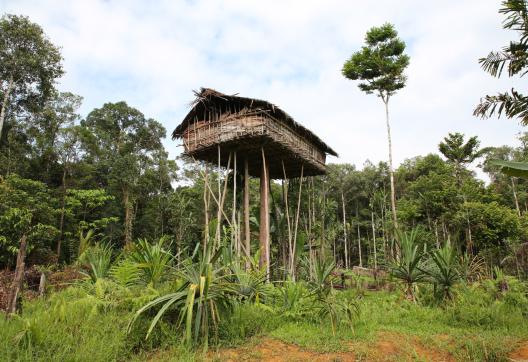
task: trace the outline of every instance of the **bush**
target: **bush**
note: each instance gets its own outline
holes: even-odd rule
[[[465,286],[461,285],[455,289],[455,300],[447,310],[451,324],[458,326],[477,326],[492,330],[499,327],[513,328],[522,326],[525,322],[525,315],[528,305],[528,300],[525,294],[521,292],[513,290],[509,290],[498,300],[496,291],[493,281],[488,280],[481,283],[477,283],[470,286]]]
[[[242,342],[246,339],[257,335],[271,331],[277,328],[282,322],[280,314],[273,308],[259,303],[255,304],[251,303],[241,303],[236,305],[232,314],[229,318],[222,319],[220,323],[219,334],[221,342],[229,344],[237,344]]]

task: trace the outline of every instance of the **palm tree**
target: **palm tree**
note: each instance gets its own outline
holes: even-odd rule
[[[502,7],[499,12],[507,16],[503,24],[503,28],[516,31],[519,35],[519,40],[511,42],[500,51],[493,51],[489,53],[487,57],[479,59],[479,61],[483,69],[495,77],[500,77],[505,69],[508,71],[508,76],[511,77],[518,75],[522,78],[528,71],[527,67],[528,49],[528,8],[526,0],[506,0],[502,2]],[[510,92],[506,92],[491,96],[487,94],[474,111],[474,115],[483,118],[488,118],[495,114],[499,116],[504,113],[507,118],[511,118],[518,117],[524,125],[528,125],[528,98],[514,89]]]

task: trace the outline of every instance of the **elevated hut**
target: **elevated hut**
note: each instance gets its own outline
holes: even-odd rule
[[[268,196],[270,179],[282,179],[325,174],[325,163],[327,154],[337,156],[337,153],[312,132],[295,121],[285,112],[278,107],[266,101],[221,93],[212,89],[202,88],[199,92],[195,92],[196,98],[191,105],[191,110],[172,134],[173,138],[182,140],[185,154],[195,159],[226,167],[235,168],[237,164],[242,168],[245,176],[244,197],[244,217],[246,249],[249,248],[249,193],[248,180],[249,176],[260,177],[261,185],[260,193],[261,201],[260,232],[261,264],[269,264],[269,205]]]

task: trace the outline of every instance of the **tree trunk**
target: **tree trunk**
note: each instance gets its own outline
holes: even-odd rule
[[[348,256],[347,235],[346,220],[346,210],[343,190],[341,190],[342,208],[343,223],[344,241],[345,264],[345,269],[349,269]]]
[[[323,180],[322,189],[322,197],[321,214],[320,212],[321,218],[321,251],[320,249],[321,255],[321,259],[324,260],[326,259],[326,251],[325,228],[325,224],[326,202],[326,195],[325,184]]]
[[[60,260],[61,252],[61,247],[62,241],[64,237],[64,228],[65,208],[66,186],[66,168],[64,168],[62,178],[62,187],[61,204],[61,208],[59,228],[59,238],[57,242],[56,252],[57,254],[57,262],[61,261]]]
[[[132,218],[133,216],[132,203],[130,202],[130,198],[128,186],[124,186],[123,189],[123,200],[125,212],[124,235],[125,247],[129,247],[132,243]]]
[[[372,232],[373,245],[374,257],[374,269],[377,270],[377,249],[376,245],[375,226],[375,222],[374,213],[371,209],[371,214]]]
[[[270,231],[269,208],[269,171],[265,156],[264,151],[262,148],[262,166],[260,180],[260,225],[259,236],[260,256],[259,265],[260,269],[266,271],[266,278],[269,282],[269,245]]]
[[[44,296],[45,295],[46,283],[46,274],[43,272],[42,271],[40,278],[39,284],[39,288],[38,292],[40,297]]]
[[[13,90],[14,82],[13,76],[11,75],[9,79],[8,85],[6,90],[4,94],[4,97],[2,102],[2,106],[0,112],[0,139],[2,135],[3,126],[6,114],[6,110],[8,105],[8,101],[12,91]]]
[[[209,241],[209,189],[208,170],[206,165],[204,175],[204,191],[203,195],[204,207],[204,227],[205,229],[203,245],[203,250],[204,254],[207,249]]]
[[[396,201],[395,190],[394,175],[392,155],[392,144],[390,124],[389,117],[389,111],[388,104],[389,100],[388,97],[384,99],[386,118],[387,135],[388,139],[389,159],[390,187],[391,185],[391,204],[393,221],[394,225],[394,229],[398,230],[398,226],[396,210]]]
[[[358,244],[359,262],[359,266],[363,268],[362,259],[361,240],[361,236],[359,218],[358,209],[356,208],[357,226],[358,240]]]
[[[519,217],[521,216],[521,212],[520,210],[519,203],[516,190],[514,179],[513,177],[509,178],[511,179],[512,190],[514,198],[516,209]]]
[[[14,278],[11,287],[8,298],[7,314],[12,314],[17,312],[18,308],[18,298],[22,291],[23,285],[25,265],[25,261],[27,241],[27,237],[24,233],[20,241],[19,251],[18,252]]]
[[[250,213],[249,206],[250,208],[249,191],[249,169],[247,156],[244,160],[244,223],[245,245],[245,251],[247,259],[246,264],[246,270],[249,270],[251,266],[250,259],[251,255],[250,244],[250,222],[249,217]]]

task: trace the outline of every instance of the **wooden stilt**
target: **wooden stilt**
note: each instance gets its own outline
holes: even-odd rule
[[[260,181],[260,228],[259,232],[260,248],[260,258],[259,267],[266,270],[267,279],[269,282],[269,249],[270,231],[269,208],[269,171],[265,156],[264,150],[262,147],[262,167]]]
[[[250,214],[249,205],[249,173],[248,160],[245,156],[244,163],[244,218],[245,250],[247,259],[246,266],[246,270],[250,269],[251,265],[250,264],[249,258],[251,258],[250,239],[250,229],[249,212]]]
[[[236,254],[237,258],[240,258],[240,247],[238,241],[237,223],[236,219],[237,205],[236,206],[237,184],[236,180],[237,174],[237,155],[236,150],[233,154],[233,160],[234,164],[233,173],[233,194],[232,217],[232,228],[231,232],[232,238],[232,243],[234,247]]]
[[[285,168],[284,161],[282,161],[282,165],[284,180],[283,179],[284,193],[284,198],[286,218],[287,222],[288,238],[288,267],[286,268],[291,277],[292,271],[290,266],[294,263],[290,260],[293,256],[293,241],[291,224],[289,210],[288,196],[289,188],[289,184],[287,180],[287,177]]]
[[[304,165],[305,164],[301,165],[301,173],[299,181],[299,190],[297,207],[294,227],[293,242],[293,253],[291,259],[291,266],[292,278],[295,282],[296,277],[295,268],[295,255],[297,244],[297,240],[299,220],[301,203],[302,187],[303,183]]]

